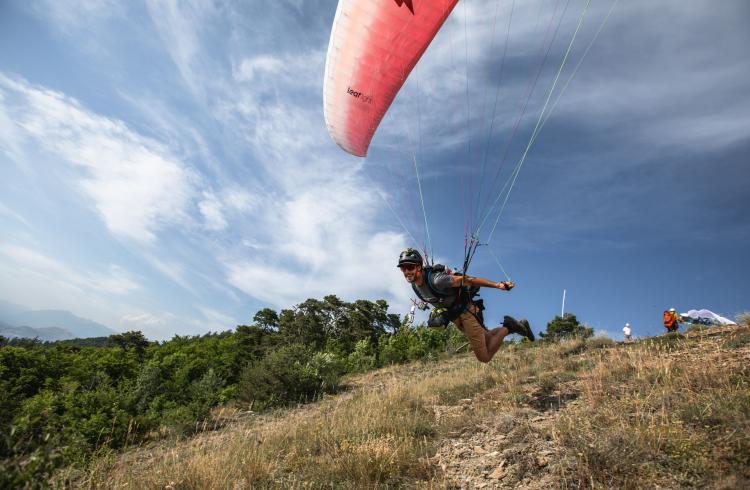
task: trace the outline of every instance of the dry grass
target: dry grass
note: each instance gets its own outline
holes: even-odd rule
[[[659,342],[646,343],[626,349],[613,349],[602,353],[588,376],[582,380],[579,402],[562,413],[555,428],[554,438],[577,458],[575,463],[564,469],[563,474],[568,486],[598,486],[618,488],[666,487],[739,488],[750,481],[750,438],[750,371],[746,356],[738,356],[726,347],[726,340],[710,343],[691,343],[675,337]]]
[[[728,489],[750,480],[750,374],[747,361],[750,345],[730,348],[721,341],[698,343],[675,337],[658,342],[618,345],[588,345],[582,340],[539,346],[511,345],[501,351],[491,365],[482,365],[467,355],[439,363],[392,367],[352,379],[350,391],[315,404],[238,421],[224,429],[185,440],[100,459],[85,475],[77,475],[76,487],[180,489],[273,488],[327,488],[444,487],[448,485],[431,459],[439,443],[446,435],[496,416],[531,407],[562,386],[578,390],[578,399],[560,407],[549,436],[560,449],[559,477],[561,486],[619,488],[709,486]],[[471,409],[466,409],[465,398],[472,398]]]
[[[407,368],[408,378],[397,368],[382,370],[365,385],[344,396],[331,398],[310,406],[263,416],[256,420],[220,433],[208,434],[151,452],[142,449],[113,460],[101,460],[86,477],[78,480],[77,485],[86,487],[171,488],[190,489],[283,487],[288,488],[330,487],[332,481],[344,488],[365,488],[380,485],[400,485],[410,481],[427,481],[435,476],[428,456],[434,451],[433,442],[440,432],[450,430],[458,421],[449,417],[437,423],[433,406],[456,403],[465,396],[486,390],[499,382],[498,370],[477,363],[467,357],[448,361],[448,365],[415,365]]]

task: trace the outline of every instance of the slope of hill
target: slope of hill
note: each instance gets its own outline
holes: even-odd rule
[[[748,488],[750,479],[750,335],[738,330],[726,336],[691,339],[672,335],[621,345],[607,339],[577,340],[553,344],[519,344],[506,346],[488,366],[466,355],[439,362],[391,367],[350,379],[348,391],[307,406],[265,414],[216,412],[214,423],[224,427],[183,440],[130,451],[114,459],[100,460],[85,477],[78,477],[82,486],[145,488],[238,488],[261,487],[308,488],[371,488],[377,486],[457,488]]]

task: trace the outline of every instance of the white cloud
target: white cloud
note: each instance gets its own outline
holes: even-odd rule
[[[50,18],[54,26],[65,31],[69,32],[88,27],[93,22],[106,18],[122,14],[122,4],[114,0],[75,0],[63,2],[52,0],[40,0],[35,3],[35,10],[39,16]]]
[[[56,282],[66,283],[71,287],[81,291],[88,291],[98,294],[102,292],[118,295],[125,295],[131,293],[140,287],[127,270],[115,264],[110,264],[105,271],[87,271],[71,267],[61,261],[29,248],[9,243],[0,243],[0,253],[13,261],[18,267],[33,271],[39,275],[54,278]]]
[[[228,227],[227,214],[240,213],[248,213],[257,208],[258,203],[256,197],[245,191],[237,189],[225,188],[219,194],[208,192],[203,192],[203,199],[198,202],[198,208],[204,220],[204,226],[207,230],[216,231],[220,231],[224,230]]]
[[[202,96],[204,87],[198,82],[201,77],[201,64],[198,55],[201,49],[201,42],[200,33],[204,30],[202,26],[209,24],[214,7],[211,2],[196,0],[183,1],[171,0],[161,1],[147,0],[146,4],[155,27],[162,39],[168,52],[186,84],[194,94]]]
[[[219,332],[233,329],[240,323],[233,318],[223,313],[211,308],[203,306],[197,306],[198,309],[206,320],[207,321],[199,322],[201,331],[210,331]]]
[[[160,341],[167,340],[175,334],[188,334],[196,332],[184,332],[184,326],[188,321],[170,312],[163,312],[156,313],[140,310],[136,308],[127,308],[128,312],[120,315],[117,322],[118,328],[122,331],[141,331],[148,339]]]
[[[6,106],[7,98],[4,93],[0,90],[0,150],[7,155],[10,160],[16,162],[22,170],[28,171],[28,167],[22,160],[24,139],[12,117],[9,110]]]
[[[22,224],[29,229],[33,228],[29,222],[21,215],[2,203],[0,203],[0,215],[5,217],[10,218]]]
[[[242,212],[247,212],[256,208],[258,204],[258,201],[256,196],[240,189],[230,189],[224,189],[222,193],[225,205],[233,209]]]
[[[164,319],[148,313],[144,313],[130,314],[130,313],[122,316],[120,320],[122,325],[129,326],[146,326],[151,327],[164,325]]]
[[[234,71],[234,77],[237,81],[244,82],[251,82],[257,77],[265,75],[278,73],[282,68],[284,64],[279,58],[266,55],[260,55],[254,57],[242,59],[238,66]]]
[[[133,310],[120,316],[118,324],[121,331],[137,330],[142,332],[148,339],[161,341],[170,339],[174,335],[190,335],[203,334],[210,331],[221,332],[234,329],[238,322],[234,319],[214,309],[199,305],[197,308],[202,318],[192,316],[184,317],[168,312],[161,312],[157,313]]]
[[[64,264],[56,260],[28,248],[7,243],[0,243],[0,252],[13,260],[20,265],[37,270],[42,270],[60,275],[66,275],[70,272]]]
[[[127,270],[117,265],[110,265],[106,274],[97,276],[92,276],[88,278],[86,285],[92,289],[114,294],[128,294],[140,288],[139,284],[132,278]]]
[[[223,205],[215,195],[208,193],[204,193],[204,199],[197,204],[204,219],[204,225],[208,230],[215,231],[219,231],[224,230],[227,226],[227,222],[222,212]]]
[[[143,242],[153,242],[159,229],[172,224],[189,221],[186,210],[195,192],[196,174],[172,156],[167,148],[134,132],[120,121],[100,116],[82,107],[76,100],[59,93],[33,86],[21,80],[12,80],[0,74],[0,90],[4,90],[10,115],[28,140],[32,141],[44,152],[62,160],[80,171],[76,176],[77,185],[92,201],[107,227],[114,234]]]

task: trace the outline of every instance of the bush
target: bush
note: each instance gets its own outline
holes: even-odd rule
[[[348,366],[350,372],[364,372],[375,368],[377,363],[375,352],[369,341],[365,339],[363,339],[356,342],[354,351],[349,354],[347,362]]]
[[[563,316],[556,316],[552,321],[547,324],[547,333],[540,333],[540,337],[545,340],[559,341],[564,338],[578,337],[584,339],[592,337],[594,333],[593,328],[585,326],[578,321],[575,315],[566,312]]]
[[[455,340],[457,329],[452,327],[442,328],[432,328],[421,325],[413,329],[403,328],[394,334],[381,337],[379,342],[380,360],[381,365],[386,365],[411,361],[434,359],[441,353],[445,352],[450,340]],[[463,337],[459,332],[459,336]]]
[[[246,367],[241,374],[237,394],[240,399],[250,403],[258,409],[262,409],[310,401],[316,398],[326,389],[332,389],[332,380],[337,381],[330,372],[320,372],[320,365],[314,366],[313,361],[314,353],[309,347],[299,344],[294,344],[289,346],[282,347],[270,352],[262,359]]]
[[[316,377],[320,379],[323,392],[333,392],[338,388],[340,377],[347,372],[347,361],[337,354],[333,352],[317,352],[311,357],[310,366],[314,372]]]
[[[599,335],[587,340],[586,343],[587,348],[592,349],[604,348],[608,348],[616,345],[616,342],[610,338],[604,335]]]
[[[738,314],[736,317],[736,322],[740,325],[750,326],[750,312],[745,312]]]

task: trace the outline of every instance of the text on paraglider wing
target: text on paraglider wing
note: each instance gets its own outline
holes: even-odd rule
[[[356,91],[354,90],[350,87],[348,87],[347,92],[349,94],[356,98],[357,98],[371,105],[373,101],[373,97],[369,95],[362,94],[362,92]]]

